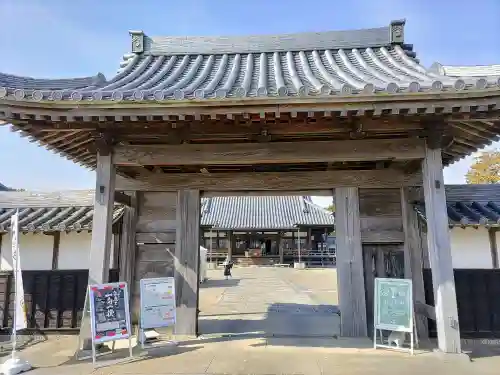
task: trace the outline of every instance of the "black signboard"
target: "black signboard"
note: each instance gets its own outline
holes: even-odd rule
[[[93,341],[98,343],[128,338],[131,334],[127,284],[123,283],[116,283],[93,285],[89,286],[91,322]]]

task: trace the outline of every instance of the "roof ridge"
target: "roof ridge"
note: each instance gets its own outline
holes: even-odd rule
[[[214,54],[257,53],[287,51],[302,51],[322,49],[357,48],[378,47],[404,43],[404,27],[406,19],[392,21],[389,26],[348,30],[335,30],[316,32],[305,32],[274,34],[237,35],[227,36],[157,36],[149,37],[141,30],[133,30],[129,31],[132,41],[131,52],[139,54],[162,55],[189,54]]]

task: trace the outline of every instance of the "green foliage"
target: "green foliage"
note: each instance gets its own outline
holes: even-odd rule
[[[336,212],[335,211],[335,206],[334,204],[330,204],[326,209],[328,211],[332,213]]]
[[[494,184],[500,182],[500,151],[496,150],[492,151],[487,151],[483,152],[476,156],[474,161],[469,170],[466,174],[466,180],[468,184]]]

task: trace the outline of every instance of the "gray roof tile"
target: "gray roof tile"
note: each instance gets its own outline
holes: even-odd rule
[[[463,66],[443,65],[436,62],[431,66],[429,70],[434,73],[446,76],[453,77],[484,77],[488,79],[492,82],[500,80],[500,64],[488,65],[477,65]]]
[[[79,231],[84,230],[88,231],[92,230],[93,202],[94,192],[91,190],[79,190],[75,191],[45,192],[16,191],[0,192],[0,233],[2,233],[10,231],[10,223],[11,217],[18,208],[20,216],[20,231],[26,232],[69,231]],[[113,218],[114,223],[121,219],[124,211],[124,207],[120,205],[115,205],[114,209]]]
[[[334,226],[334,218],[332,214],[311,202],[310,197],[292,196],[239,196],[237,197],[225,197],[203,198],[201,212],[201,225],[208,227],[215,226],[222,229],[293,229],[296,224],[308,226]]]
[[[0,75],[0,97],[16,100],[73,100],[110,100],[121,101],[207,99],[240,99],[260,97],[285,97],[417,92],[424,91],[473,90],[500,86],[500,80],[481,77],[468,77],[456,78],[434,71],[428,70],[419,64],[410,45],[403,44],[403,23],[397,22],[388,27],[362,30],[263,36],[233,37],[164,37],[150,38],[139,32],[132,32],[132,53],[125,56],[118,74],[107,82],[101,75],[88,79],[42,80],[4,75]]]
[[[482,185],[469,184],[465,185],[446,185],[447,210],[450,226],[500,226],[500,184],[488,184]],[[414,207],[421,217],[425,220],[425,204],[419,201]]]

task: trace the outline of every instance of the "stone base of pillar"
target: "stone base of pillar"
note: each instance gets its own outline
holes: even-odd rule
[[[432,351],[433,355],[435,355],[443,359],[444,360],[450,359],[454,359],[463,361],[468,362],[472,362],[472,360],[469,354],[465,352],[459,353],[445,353],[438,349],[433,349]]]
[[[207,269],[208,269],[212,270],[217,269],[217,263],[215,262],[207,262]]]
[[[297,269],[306,269],[306,265],[305,262],[294,262],[294,268]]]

